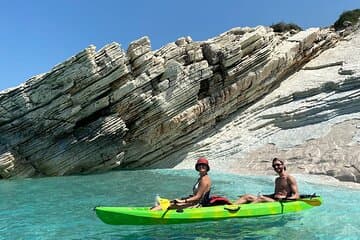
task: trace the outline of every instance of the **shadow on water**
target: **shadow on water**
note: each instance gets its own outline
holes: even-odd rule
[[[118,226],[116,231],[108,232],[106,239],[140,239],[144,240],[173,239],[173,240],[180,239],[251,239],[266,239],[266,235],[271,239],[278,237],[289,222],[298,220],[302,216],[288,215],[284,215],[280,216],[271,216],[254,218],[238,219],[232,219],[220,221],[208,222],[192,224],[163,225],[145,226]],[[100,236],[91,236],[91,238],[98,239],[105,239]]]

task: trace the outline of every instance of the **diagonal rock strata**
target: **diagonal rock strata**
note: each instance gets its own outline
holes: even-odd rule
[[[63,175],[101,171],[117,168],[172,167],[197,155],[206,154],[215,158],[220,153],[230,157],[233,152],[225,153],[219,150],[215,155],[212,150],[196,149],[204,140],[219,136],[217,130],[227,121],[237,115],[250,121],[260,113],[288,103],[312,99],[319,104],[317,108],[295,108],[291,111],[268,113],[261,116],[257,126],[244,126],[250,131],[270,129],[259,135],[270,136],[282,129],[298,128],[310,124],[327,121],[333,117],[350,113],[357,109],[356,101],[347,100],[357,97],[356,91],[358,78],[354,69],[343,64],[341,74],[348,77],[345,81],[332,83],[326,82],[317,88],[304,86],[300,90],[258,107],[249,115],[241,114],[272,92],[285,80],[301,69],[307,62],[317,57],[324,51],[337,45],[340,37],[329,29],[312,28],[295,34],[275,34],[271,28],[260,26],[255,28],[235,28],[206,41],[194,42],[190,37],[182,38],[155,51],[151,49],[150,39],[144,37],[131,43],[126,52],[116,43],[112,43],[97,51],[93,45],[55,67],[47,73],[33,77],[20,86],[0,93],[0,174],[1,178]],[[328,94],[335,91],[344,100],[339,103]],[[331,65],[327,67],[338,67],[340,64]],[[317,67],[305,66],[309,70]]]

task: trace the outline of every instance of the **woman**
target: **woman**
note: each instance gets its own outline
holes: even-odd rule
[[[174,209],[191,207],[195,207],[199,205],[204,206],[208,205],[210,201],[210,197],[211,183],[210,177],[208,176],[208,172],[210,169],[209,164],[207,159],[201,156],[196,163],[195,168],[199,173],[199,177],[197,181],[193,187],[193,194],[186,198],[176,199],[172,201],[168,209]],[[151,209],[154,210],[161,210],[161,206],[156,206]]]

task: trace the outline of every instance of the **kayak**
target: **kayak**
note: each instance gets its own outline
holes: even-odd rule
[[[211,221],[235,218],[240,218],[257,217],[271,215],[283,214],[297,212],[313,208],[313,207],[322,205],[322,199],[319,195],[315,197],[307,197],[296,200],[290,200],[271,202],[234,205],[224,205],[204,207],[194,208],[174,209],[170,209],[155,211],[151,211],[149,207],[122,207],[100,206],[94,208],[98,217],[105,223],[115,225],[141,225],[164,224],[175,224],[190,223],[204,221]]]

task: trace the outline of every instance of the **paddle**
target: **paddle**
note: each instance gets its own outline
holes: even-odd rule
[[[303,199],[299,198],[301,199],[285,199],[280,202],[295,201],[302,201],[307,203],[313,206],[320,206],[321,204],[321,200],[317,199]]]
[[[169,199],[161,198],[159,196],[158,201],[160,206],[163,211],[168,210],[168,207],[171,205],[171,201]]]
[[[317,199],[297,199],[297,201],[302,201],[307,203],[313,206],[320,206],[321,204],[321,200]]]

